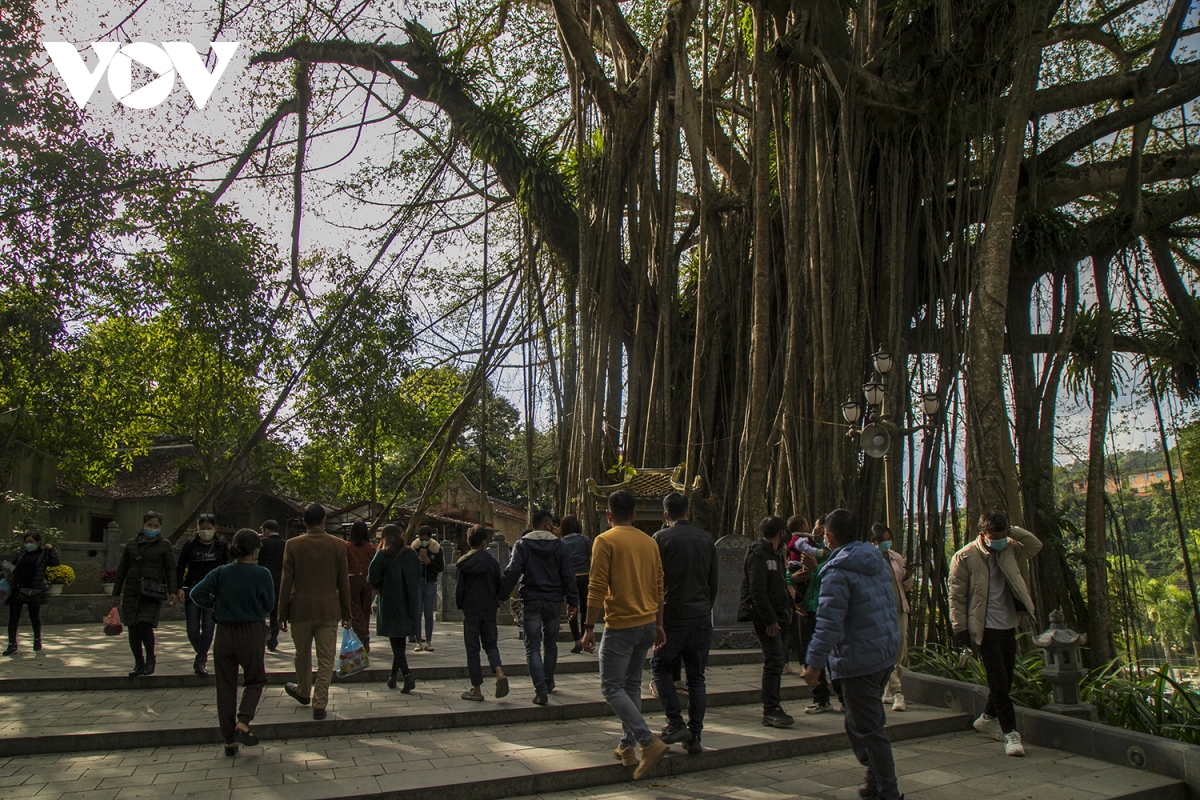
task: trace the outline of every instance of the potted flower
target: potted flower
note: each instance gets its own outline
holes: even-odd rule
[[[71,585],[75,580],[75,572],[70,566],[64,565],[47,567],[45,573],[46,579],[49,585],[49,593],[52,595],[60,595],[65,587]]]
[[[101,573],[100,579],[102,590],[104,594],[111,595],[115,586],[116,570],[106,570]]]

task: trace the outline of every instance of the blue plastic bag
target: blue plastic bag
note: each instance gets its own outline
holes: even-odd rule
[[[369,661],[364,645],[351,628],[344,628],[341,647],[339,655],[339,667],[335,674],[344,678],[367,669]]]
[[[0,576],[0,603],[5,603],[11,592],[11,586],[7,578],[8,577]]]

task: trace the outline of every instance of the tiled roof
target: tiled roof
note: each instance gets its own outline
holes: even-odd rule
[[[86,496],[110,499],[147,498],[166,497],[175,494],[179,486],[180,468],[179,461],[186,459],[196,459],[196,450],[189,444],[153,448],[148,454],[134,457],[131,470],[116,473],[112,486],[70,486],[60,474],[56,480],[58,490],[71,493],[80,493]]]
[[[680,469],[676,468],[642,468],[619,484],[599,485],[589,479],[588,488],[592,495],[598,499],[604,499],[614,491],[623,490],[631,492],[636,499],[661,499],[673,491],[680,491],[680,486],[675,482]]]

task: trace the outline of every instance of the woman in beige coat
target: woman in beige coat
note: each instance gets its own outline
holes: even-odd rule
[[[892,549],[893,535],[887,526],[877,523],[871,527],[871,542],[881,551],[891,568],[892,581],[896,596],[898,624],[900,632],[900,644],[896,659],[896,663],[883,698],[883,702],[892,704],[892,711],[901,712],[906,711],[906,702],[902,692],[901,680],[903,669],[907,666],[908,622],[910,607],[907,593],[913,586],[912,570],[906,566],[902,555]]]

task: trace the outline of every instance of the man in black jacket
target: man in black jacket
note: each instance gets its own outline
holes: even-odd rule
[[[557,640],[560,628],[561,605],[565,597],[568,604],[568,617],[574,614],[580,603],[571,560],[561,540],[551,532],[554,517],[549,511],[541,510],[534,513],[532,520],[533,529],[527,532],[514,544],[509,563],[503,572],[500,596],[508,597],[517,583],[521,582],[520,598],[523,605],[523,631],[527,662],[535,690],[534,704],[544,705],[548,704],[548,693],[554,692],[557,657]]]
[[[702,752],[701,739],[706,702],[705,673],[712,636],[712,609],[717,590],[717,556],[712,536],[688,521],[688,500],[682,493],[672,492],[663,499],[664,517],[668,526],[653,535],[661,554],[664,577],[664,628],[667,642],[654,654],[651,666],[654,680],[669,724],[659,736],[665,744],[684,743],[689,754]],[[685,726],[682,716],[679,698],[673,681],[672,664],[680,658],[686,670],[689,720]]]
[[[484,700],[481,688],[483,681],[480,655],[481,647],[488,657],[489,666],[496,678],[496,698],[504,698],[509,692],[508,681],[504,674],[498,644],[497,611],[504,598],[500,598],[501,572],[498,562],[487,549],[489,530],[480,525],[469,528],[466,540],[471,550],[457,561],[455,592],[456,606],[464,613],[463,628],[471,690],[462,694],[462,699],[478,702]]]
[[[795,720],[780,708],[781,675],[786,659],[786,638],[792,603],[786,584],[783,550],[787,540],[787,524],[781,517],[765,518],[758,527],[762,538],[748,549],[745,560],[738,620],[752,622],[764,656],[761,695],[764,710],[763,725],[774,727],[789,727]]]
[[[229,562],[229,546],[226,540],[216,535],[215,514],[199,514],[197,534],[183,545],[176,565],[179,602],[184,604],[188,639],[196,655],[193,662],[193,670],[199,676],[208,676],[206,666],[215,631],[212,611],[200,607],[191,600],[190,592],[209,572]]]
[[[261,539],[261,546],[258,557],[258,565],[268,569],[273,579],[276,599],[269,618],[268,649],[273,652],[277,651],[279,630],[278,615],[278,595],[282,575],[284,551],[286,542],[280,534],[277,520],[270,519],[263,522],[260,529]]]

